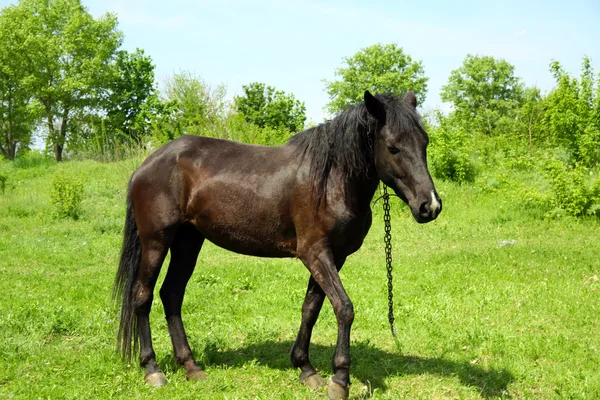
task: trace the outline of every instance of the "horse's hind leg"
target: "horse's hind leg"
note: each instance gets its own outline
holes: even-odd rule
[[[204,237],[191,225],[187,224],[180,227],[176,234],[171,246],[171,259],[166,278],[160,290],[160,294],[164,307],[169,330],[177,363],[185,366],[187,379],[194,380],[205,379],[206,375],[195,361],[188,342],[181,318],[181,312],[185,289],[195,267],[198,255],[203,243]]]

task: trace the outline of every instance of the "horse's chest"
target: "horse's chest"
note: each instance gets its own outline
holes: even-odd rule
[[[329,241],[333,243],[335,248],[348,255],[358,250],[361,246],[370,228],[372,221],[372,217],[369,209],[366,213],[351,213],[347,212],[337,217],[336,222],[331,232]]]

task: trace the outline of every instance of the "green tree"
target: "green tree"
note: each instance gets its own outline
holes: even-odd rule
[[[24,81],[25,88],[42,104],[48,133],[48,145],[53,147],[56,160],[61,161],[64,148],[70,136],[78,134],[70,126],[70,121],[73,116],[84,111],[97,108],[102,100],[112,73],[110,65],[121,42],[121,34],[117,29],[117,18],[111,14],[107,14],[95,20],[79,0],[21,0],[16,6],[9,6],[9,15],[19,24],[16,28],[24,39],[21,50],[27,54],[27,62],[24,67],[29,75]]]
[[[510,119],[514,118],[516,111],[521,104],[523,88],[519,78],[514,75],[514,66],[502,59],[496,59],[492,57],[467,55],[461,67],[451,72],[448,84],[442,87],[441,100],[452,103],[454,111],[460,119],[464,121],[464,127],[491,135],[495,130],[497,126],[502,124],[506,118]]]
[[[543,120],[545,113],[546,102],[540,91],[537,87],[524,88],[522,99],[522,105],[517,111],[517,118],[521,139],[525,139],[528,143],[530,154],[532,150],[534,142],[543,143]]]
[[[24,87],[24,81],[27,76],[24,67],[27,55],[22,51],[22,44],[24,39],[19,33],[19,21],[12,17],[12,8],[6,7],[0,13],[0,155],[10,160],[14,159],[18,152],[28,147],[31,142],[32,134],[39,119],[40,113],[39,103],[32,101],[32,95]]]
[[[104,107],[106,111],[106,128],[114,132],[118,132],[126,139],[139,141],[146,132],[149,126],[145,119],[140,116],[144,107],[148,112],[148,106],[154,103],[149,99],[158,96],[155,85],[154,67],[150,56],[145,55],[143,50],[137,49],[132,53],[122,50],[118,51],[114,63],[114,77],[109,83],[107,96]]]
[[[331,113],[336,113],[362,101],[365,90],[369,90],[373,93],[388,93],[401,94],[411,90],[418,96],[420,104],[424,102],[427,90],[428,77],[425,77],[422,61],[415,61],[399,47],[395,43],[384,45],[378,44],[362,49],[353,56],[344,58],[346,66],[336,70],[334,74],[340,78],[334,81],[325,81],[326,90],[331,100],[325,108]]]
[[[285,128],[291,133],[295,133],[303,129],[306,118],[305,114],[306,110],[304,103],[296,100],[293,94],[287,94],[283,91],[278,91],[274,88],[263,83],[254,82],[243,86],[244,95],[236,97],[235,102],[235,109],[244,116],[247,121],[261,128],[270,128],[274,129]]]
[[[175,102],[176,106],[173,118],[175,136],[187,134],[201,135],[216,137],[221,137],[225,134],[222,124],[225,117],[226,105],[224,98],[226,94],[226,88],[220,84],[214,90],[199,77],[188,71],[184,71],[174,75],[166,81],[165,102]]]
[[[549,142],[565,147],[573,156],[575,161],[584,163],[588,167],[600,162],[600,79],[596,88],[593,68],[589,57],[584,57],[582,63],[582,73],[580,79],[570,76],[562,67],[558,61],[553,61],[549,67],[557,82],[557,86],[547,97],[547,109],[543,119]]]

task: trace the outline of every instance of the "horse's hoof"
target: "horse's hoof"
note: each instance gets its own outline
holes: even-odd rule
[[[156,372],[152,373],[146,374],[145,379],[146,384],[153,387],[158,387],[163,386],[167,384],[167,380],[165,376],[162,372]]]
[[[316,390],[321,388],[327,386],[327,383],[325,379],[321,377],[318,373],[315,373],[305,378],[304,379],[301,375],[300,381],[307,387],[311,389]]]
[[[347,400],[349,396],[349,386],[345,387],[337,383],[330,379],[328,386],[328,395],[329,399],[334,400]]]
[[[196,369],[186,373],[186,376],[187,380],[196,381],[202,380],[206,380],[207,376],[206,372],[201,369]]]

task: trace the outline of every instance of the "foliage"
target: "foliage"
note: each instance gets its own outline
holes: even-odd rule
[[[191,134],[239,141],[252,144],[271,145],[278,145],[288,141],[291,127],[299,128],[304,120],[304,106],[290,95],[277,91],[270,87],[266,88],[260,84],[253,84],[244,88],[251,97],[258,94],[253,90],[260,86],[262,93],[268,95],[262,109],[262,113],[251,111],[252,102],[248,102],[249,97],[236,97],[233,108],[224,99],[226,91],[222,84],[214,90],[195,74],[188,72],[177,73],[167,81],[164,99],[158,101],[150,107],[144,116],[151,124],[151,139],[157,145],[162,145],[168,141],[185,134]],[[240,107],[250,114],[255,116],[251,119],[245,114],[238,111]]]
[[[429,147],[431,156],[431,164],[434,176],[441,179],[462,183],[474,182],[475,174],[475,169],[474,165],[470,159],[471,154],[470,139],[469,135],[451,118],[446,117],[438,113],[437,116],[438,124],[429,129],[431,142]]]
[[[47,168],[55,164],[51,155],[42,152],[37,150],[30,150],[24,152],[12,162],[12,166],[16,169],[28,169],[32,168],[35,169],[41,167],[45,167]]]
[[[32,96],[24,87],[27,74],[23,66],[27,59],[27,55],[22,51],[22,38],[19,34],[20,21],[12,16],[13,8],[6,7],[0,11],[0,155],[9,160],[13,159],[31,144],[32,132],[41,115],[40,103],[32,100]]]
[[[235,107],[237,111],[243,115],[247,121],[261,128],[268,128],[277,130],[282,128],[287,130],[291,133],[295,133],[304,129],[304,124],[306,120],[306,109],[304,103],[296,100],[293,94],[287,94],[283,91],[278,91],[274,88],[263,83],[254,82],[243,86],[244,94],[235,98]]]
[[[226,125],[227,139],[251,144],[264,145],[280,145],[284,143],[289,139],[290,135],[288,128],[283,126],[273,127],[269,126],[261,127],[252,123],[247,121],[246,117],[240,113],[231,113],[225,121]]]
[[[81,214],[81,206],[83,198],[84,186],[82,178],[77,176],[72,175],[70,176],[61,171],[57,171],[52,178],[50,195],[52,203],[55,206],[58,216],[67,218],[78,219]]]
[[[535,143],[542,146],[545,142],[544,137],[544,125],[543,121],[546,110],[546,104],[545,99],[538,88],[534,87],[524,89],[521,97],[522,101],[521,105],[516,111],[516,124],[515,128],[517,138],[523,142],[527,143],[530,154],[532,151]]]
[[[176,101],[161,101],[154,79],[154,66],[150,57],[144,54],[143,50],[138,49],[133,54],[123,50],[117,52],[116,58],[110,66],[113,70],[111,81],[107,82],[108,89],[99,109],[94,112],[84,114],[72,121],[71,125],[78,135],[69,139],[69,148],[74,156],[106,161],[123,159],[129,157],[143,149],[153,135],[165,137],[165,141],[174,138],[172,121],[176,108]]]
[[[426,96],[428,79],[425,75],[422,61],[415,61],[395,43],[385,45],[378,44],[363,48],[351,57],[344,58],[345,66],[337,69],[334,74],[339,78],[334,81],[324,81],[327,92],[331,100],[325,108],[332,114],[344,110],[349,106],[361,103],[366,89],[374,93],[388,93],[399,94],[413,90],[420,102],[424,102]]]
[[[571,215],[576,216],[595,215],[600,218],[600,177],[597,177],[593,183],[587,182],[590,175],[584,167],[578,165],[570,166],[559,160],[555,159],[551,159],[546,162],[545,168],[546,176],[550,180],[556,206],[564,210]]]
[[[69,137],[78,134],[70,127],[70,120],[75,115],[98,107],[110,78],[111,71],[110,64],[121,41],[121,34],[117,29],[117,21],[115,16],[109,13],[95,20],[79,0],[22,0],[16,5],[6,8],[6,17],[14,22],[15,34],[20,38],[21,46],[20,50],[28,55],[22,66],[27,75],[23,82],[23,87],[41,103],[48,132],[48,145],[53,146],[56,160],[61,162],[63,150]]]
[[[590,167],[600,162],[600,80],[595,88],[594,70],[591,65],[591,61],[588,57],[584,57],[582,63],[582,73],[580,79],[570,76],[556,60],[551,63],[550,69],[557,82],[557,86],[547,97],[547,110],[544,116],[544,122],[549,141],[555,145],[563,146],[569,150],[575,162],[579,162]]]
[[[504,60],[486,56],[479,56],[467,55],[462,66],[451,72],[447,85],[443,86],[440,94],[443,101],[452,103],[453,111],[463,123],[466,129],[470,129],[490,135],[496,132],[499,127],[511,124],[515,115],[516,109],[521,105],[523,88],[519,78],[514,75],[514,67]]]
[[[149,127],[149,121],[143,118],[143,112],[155,99],[157,95],[155,86],[154,67],[150,56],[145,55],[144,50],[137,49],[133,54],[123,50],[117,52],[114,64],[114,78],[109,82],[110,86],[106,103],[103,107],[106,111],[105,127],[118,139],[123,136],[131,141],[137,142],[146,134]],[[120,141],[124,141],[122,137]]]
[[[222,133],[222,124],[226,111],[226,104],[224,98],[226,94],[226,86],[220,85],[213,89],[198,76],[188,71],[183,71],[175,74],[167,80],[164,96],[167,103],[172,101],[175,106],[172,122],[175,125],[171,128],[175,137],[187,134],[220,137]]]

